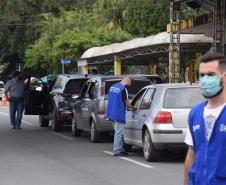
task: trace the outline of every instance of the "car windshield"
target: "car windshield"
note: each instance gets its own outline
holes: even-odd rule
[[[203,97],[199,88],[194,87],[192,88],[177,88],[167,89],[164,100],[164,108],[190,108],[206,100]]]
[[[80,90],[88,79],[86,78],[84,79],[74,79],[69,81],[66,86],[64,92],[67,93],[74,94],[78,94]]]

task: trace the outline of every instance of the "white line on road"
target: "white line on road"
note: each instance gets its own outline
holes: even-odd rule
[[[117,157],[124,160],[135,164],[146,168],[152,169],[155,167],[142,163],[137,161],[126,157]],[[111,155],[113,155],[113,153],[109,151],[102,151],[105,153]]]
[[[33,125],[33,123],[23,120],[22,121],[22,122],[28,125]],[[9,114],[2,112],[0,112],[1,115],[9,117]]]
[[[52,131],[50,131],[51,134],[61,137],[65,139],[73,141],[74,139],[70,137],[66,136],[62,134],[57,133]]]

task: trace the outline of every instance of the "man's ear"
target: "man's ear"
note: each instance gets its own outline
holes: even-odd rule
[[[222,85],[226,85],[226,72],[224,72],[222,76],[222,82],[221,80]]]

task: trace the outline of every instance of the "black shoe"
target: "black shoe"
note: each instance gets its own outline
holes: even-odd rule
[[[17,126],[16,128],[20,130],[21,128],[21,126]]]
[[[123,157],[128,156],[128,153],[126,152],[120,152],[122,153],[113,154],[114,157]]]
[[[12,129],[16,129],[16,126],[12,126]]]

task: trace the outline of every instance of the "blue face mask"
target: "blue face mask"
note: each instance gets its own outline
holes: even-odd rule
[[[212,98],[216,96],[221,92],[223,88],[220,82],[220,78],[217,76],[202,76],[204,77],[200,77],[199,84],[199,86],[202,91],[203,96],[206,98]]]

